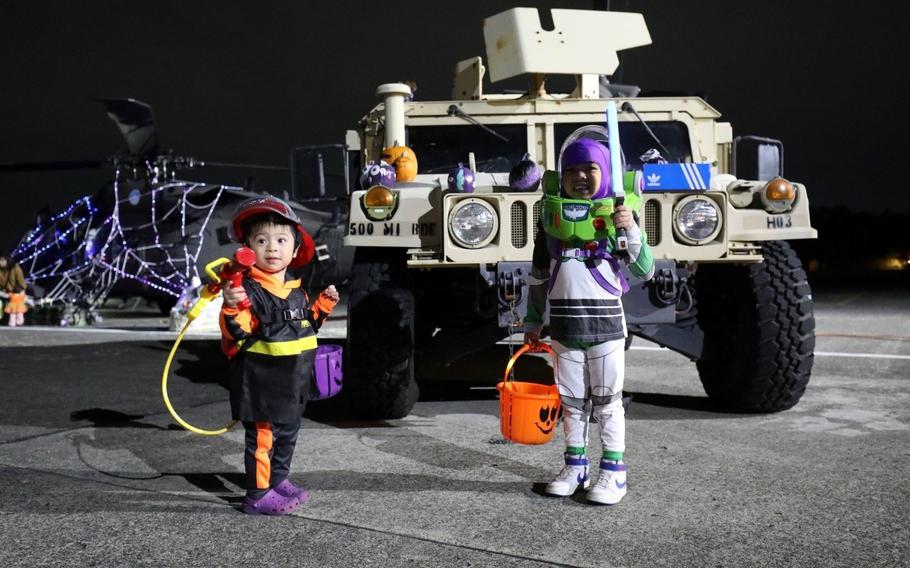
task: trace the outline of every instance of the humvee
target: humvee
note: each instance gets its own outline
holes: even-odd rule
[[[418,398],[414,358],[432,358],[447,364],[521,331],[533,245],[541,209],[542,190],[517,191],[508,186],[509,171],[527,154],[545,170],[557,170],[561,146],[577,128],[604,123],[605,106],[612,99],[619,109],[619,135],[627,172],[637,172],[631,189],[642,192],[638,218],[656,259],[656,276],[644,283],[628,275],[632,289],[623,298],[629,332],[683,354],[695,362],[704,390],[718,408],[738,412],[773,412],[793,407],[806,389],[813,363],[814,321],[812,298],[805,271],[787,240],[817,238],[810,224],[807,187],[783,178],[781,142],[754,136],[733,137],[733,128],[714,107],[698,96],[640,96],[636,87],[610,84],[606,79],[618,68],[617,51],[652,43],[642,14],[599,11],[515,8],[484,20],[487,60],[477,57],[457,63],[451,101],[413,100],[408,84],[384,83],[375,92],[382,99],[345,138],[362,166],[378,160],[384,148],[407,146],[417,155],[417,178],[399,183],[378,200],[367,186],[352,193],[344,245],[355,248],[349,301],[347,385],[356,411],[369,418],[405,417]],[[492,82],[523,75],[529,78],[528,92],[493,94],[482,91],[487,68]],[[470,193],[448,191],[447,174],[461,163],[476,172],[475,189]],[[546,92],[546,79],[554,75],[574,75],[576,88],[566,95]],[[669,173],[674,167],[692,174],[673,182]]]

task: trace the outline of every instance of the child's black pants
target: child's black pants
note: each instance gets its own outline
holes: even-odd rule
[[[276,486],[288,477],[299,430],[300,424],[282,424],[263,422],[244,422],[245,434],[245,444],[244,461],[247,484],[247,495],[255,500],[261,497],[271,488]]]

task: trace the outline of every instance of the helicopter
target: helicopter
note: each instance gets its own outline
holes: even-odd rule
[[[23,235],[9,257],[23,268],[38,313],[52,314],[44,318],[61,325],[87,325],[99,321],[98,309],[111,297],[141,297],[167,314],[175,305],[190,306],[204,277],[204,265],[214,259],[231,256],[238,246],[230,232],[230,219],[238,203],[263,194],[249,183],[244,187],[187,179],[187,172],[211,166],[291,172],[291,189],[280,194],[293,208],[316,243],[316,255],[300,276],[311,290],[330,283],[343,286],[354,255],[342,246],[348,193],[356,161],[350,159],[346,146],[341,143],[293,148],[290,167],[282,167],[197,160],[160,147],[152,106],[133,98],[97,98],[126,141],[126,152],[103,160],[57,161],[0,165],[0,172],[111,168],[114,178],[96,193],[80,197],[56,214],[44,208],[37,216],[35,225]]]

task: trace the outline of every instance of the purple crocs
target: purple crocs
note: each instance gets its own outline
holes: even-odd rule
[[[249,514],[274,515],[277,516],[290,514],[301,502],[296,496],[285,496],[280,494],[274,489],[268,491],[265,495],[256,500],[249,497],[245,497],[242,507],[243,512]]]
[[[310,498],[309,492],[305,488],[298,487],[291,483],[289,479],[285,479],[272,490],[285,497],[296,497],[298,500],[300,505],[306,504]]]

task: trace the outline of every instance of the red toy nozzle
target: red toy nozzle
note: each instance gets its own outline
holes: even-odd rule
[[[230,287],[241,287],[244,273],[248,271],[250,267],[254,265],[256,259],[256,255],[254,251],[247,247],[241,247],[235,251],[232,262],[224,264],[220,273],[221,281],[220,286],[230,285]],[[237,307],[241,309],[248,309],[251,304],[249,299],[245,299],[239,303]]]
[[[247,247],[240,247],[234,254],[233,260],[239,265],[248,268],[254,265],[256,258],[255,252],[251,249]]]

